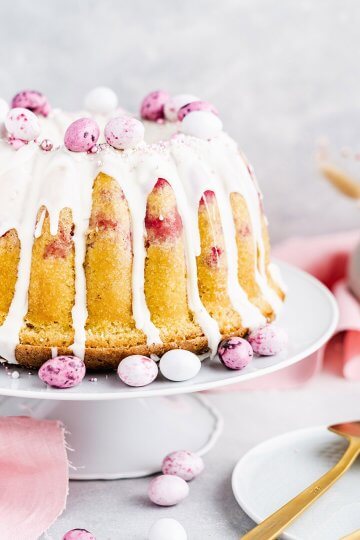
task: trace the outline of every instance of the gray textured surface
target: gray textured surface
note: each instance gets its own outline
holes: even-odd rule
[[[235,501],[231,488],[231,474],[237,460],[249,449],[263,440],[291,430],[310,426],[323,425],[355,419],[358,409],[360,383],[352,383],[324,374],[303,388],[284,391],[275,391],[229,392],[210,395],[210,400],[221,412],[225,420],[224,431],[215,447],[205,458],[206,470],[198,479],[191,483],[189,497],[176,507],[166,509],[155,507],[148,502],[146,495],[149,479],[144,479],[98,482],[71,482],[67,510],[50,531],[48,540],[60,540],[66,530],[76,527],[85,527],[92,531],[98,540],[146,540],[147,532],[153,522],[162,517],[175,517],[187,528],[188,540],[236,540],[252,527],[252,521],[244,514]]]
[[[54,104],[70,108],[80,107],[85,92],[99,84],[108,84],[117,91],[122,104],[135,111],[145,92],[160,87],[175,93],[190,92],[211,100],[219,107],[226,128],[239,142],[254,164],[265,195],[273,238],[277,240],[295,234],[308,234],[350,228],[358,225],[358,211],[351,202],[344,200],[322,181],[314,166],[314,150],[317,137],[325,135],[336,145],[358,146],[360,92],[358,70],[360,47],[360,8],[358,0],[300,0],[296,2],[281,0],[206,0],[158,1],[134,0],[130,2],[111,0],[36,0],[15,0],[1,4],[0,35],[0,95],[9,98],[20,88],[33,87],[46,92]]]
[[[358,149],[360,90],[359,86],[360,24],[360,6],[358,0],[300,0],[296,2],[273,0],[186,0],[178,1],[52,0],[13,0],[1,4],[0,29],[0,96],[9,98],[20,89],[32,87],[46,92],[54,105],[70,108],[79,108],[85,93],[95,85],[105,84],[115,88],[124,107],[135,111],[145,91],[163,87],[174,93],[190,92],[211,100],[219,107],[226,129],[236,138],[255,166],[266,200],[273,238],[277,240],[295,234],[309,234],[358,227],[358,210],[349,202],[340,198],[320,177],[314,165],[315,141],[325,134],[335,146],[349,145]],[[149,506],[144,497],[148,480],[71,483],[68,509],[52,529],[51,537],[58,540],[67,529],[83,525],[94,531],[98,540],[144,540],[149,525],[160,516],[171,515],[182,521],[189,531],[189,540],[220,539],[235,540],[251,523],[237,507],[230,489],[230,475],[237,458],[259,441],[292,428],[353,417],[358,405],[359,386],[337,381],[330,383],[318,381],[305,389],[280,393],[266,392],[215,395],[212,399],[225,416],[225,431],[215,450],[206,458],[207,472],[192,485],[190,498],[174,510],[161,510]]]

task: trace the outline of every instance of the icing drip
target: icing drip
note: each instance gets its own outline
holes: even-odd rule
[[[0,226],[0,234],[4,234],[8,229],[16,228],[21,247],[18,269],[18,277],[13,297],[6,320],[0,328],[0,356],[11,362],[16,363],[15,354],[16,347],[19,342],[19,336],[23,323],[23,319],[27,312],[27,298],[30,276],[33,235],[37,213],[34,209],[39,188],[39,179],[35,180],[37,165],[36,159],[32,159],[38,150],[34,144],[22,147],[6,164],[6,150],[1,156],[0,173],[3,193],[0,199],[0,216],[2,216],[2,222]]]
[[[160,332],[151,321],[149,309],[146,304],[144,289],[144,270],[146,253],[144,243],[145,230],[144,225],[146,210],[146,201],[147,195],[150,191],[149,187],[154,180],[152,173],[141,160],[137,163],[136,152],[124,153],[123,159],[119,159],[119,155],[115,150],[107,149],[103,160],[102,171],[115,179],[123,191],[129,207],[132,231],[133,264],[132,273],[132,299],[133,315],[136,327],[144,332],[147,337],[147,345],[161,344]]]
[[[221,337],[217,323],[206,310],[199,296],[196,258],[200,253],[200,238],[198,226],[198,204],[205,191],[213,190],[219,207],[228,264],[228,293],[234,309],[239,313],[243,324],[251,329],[263,324],[265,320],[259,310],[250,302],[237,277],[238,260],[235,230],[230,200],[231,192],[240,192],[245,199],[248,207],[258,259],[254,263],[257,282],[263,295],[276,312],[282,303],[267,281],[258,190],[233,140],[223,134],[209,142],[176,133],[176,122],[162,126],[152,123],[150,130],[146,122],[145,139],[153,141],[167,135],[168,140],[152,144],[142,143],[133,148],[120,152],[109,147],[102,150],[100,158],[83,153],[75,154],[63,148],[50,152],[43,152],[32,142],[16,152],[7,144],[0,141],[0,236],[13,228],[17,230],[21,246],[17,281],[14,295],[7,318],[0,328],[0,356],[15,363],[15,351],[27,309],[33,239],[41,236],[46,210],[49,214],[51,235],[57,235],[60,211],[64,208],[71,209],[74,226],[75,272],[75,302],[72,310],[74,342],[71,348],[76,356],[83,358],[85,349],[87,312],[84,263],[86,251],[86,236],[91,212],[93,182],[100,171],[114,178],[119,184],[127,201],[131,218],[133,261],[132,282],[132,307],[136,327],[145,333],[148,345],[161,343],[160,333],[151,320],[144,293],[144,272],[146,253],[144,242],[146,205],[148,196],[159,178],[167,179],[174,192],[183,225],[189,308],[207,339],[213,354]],[[53,110],[48,119],[39,120],[47,130],[43,135],[57,143],[60,135],[75,116]],[[40,208],[44,208],[37,224],[36,217]],[[271,267],[272,276],[278,281],[276,274]]]
[[[221,174],[221,162],[223,150],[223,144],[219,145],[219,140],[215,145],[196,139],[186,139],[179,137],[179,144],[174,146],[173,152],[176,157],[179,169],[182,173],[183,183],[188,194],[186,203],[192,213],[192,226],[191,235],[195,242],[195,255],[200,255],[200,237],[198,227],[198,204],[205,190],[212,190],[215,194],[220,213],[228,262],[228,293],[234,308],[241,316],[243,324],[251,328],[263,324],[265,319],[256,307],[250,303],[245,292],[239,284],[237,274],[238,265],[237,248],[235,238],[235,229],[230,201],[231,186],[226,183],[227,179],[232,177],[233,171],[229,171],[226,175]],[[195,271],[194,279],[198,279]],[[239,185],[236,190],[239,191]]]

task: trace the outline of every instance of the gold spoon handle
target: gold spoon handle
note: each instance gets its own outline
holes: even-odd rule
[[[328,489],[329,489],[338,478],[343,475],[355,460],[360,451],[360,442],[351,441],[345,452],[337,464],[320,478],[278,510],[267,518],[260,524],[241,538],[244,540],[273,540],[306,509]]]

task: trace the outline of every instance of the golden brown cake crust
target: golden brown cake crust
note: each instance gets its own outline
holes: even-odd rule
[[[176,341],[150,347],[143,345],[131,346],[127,348],[86,348],[85,357],[85,362],[88,369],[101,370],[105,370],[116,369],[120,361],[127,356],[135,354],[140,354],[144,355],[155,354],[160,356],[166,352],[173,349],[184,349],[199,354],[207,352],[208,348],[208,344],[205,336],[202,336],[182,341]],[[21,366],[32,369],[37,369],[46,361],[51,357],[51,348],[42,346],[24,345],[19,344],[16,349],[16,357],[17,361]],[[57,351],[57,355],[69,355],[73,354],[71,350],[59,347]],[[237,332],[232,332],[231,335],[223,336],[224,339],[235,335],[244,336],[245,331],[242,329]]]

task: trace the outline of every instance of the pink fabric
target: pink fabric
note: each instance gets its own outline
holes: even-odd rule
[[[65,444],[64,429],[59,421],[36,420],[29,417],[0,417],[0,540],[36,540],[43,534],[64,510],[68,491],[68,464]]]
[[[348,289],[346,283],[346,272],[349,255],[360,239],[359,231],[351,231],[344,233],[306,238],[293,238],[275,247],[272,253],[275,257],[299,267],[315,276],[332,290],[338,302],[340,314],[339,324],[335,335],[326,346],[303,361],[278,372],[235,386],[235,388],[245,390],[271,388],[287,388],[296,387],[305,383],[324,367],[333,372],[348,379],[360,380],[360,307],[358,302]]]

